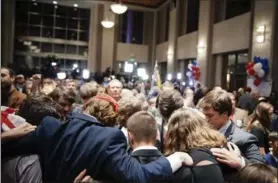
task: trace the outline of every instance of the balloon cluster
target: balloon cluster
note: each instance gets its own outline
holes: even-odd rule
[[[190,79],[191,77],[195,79],[195,80],[199,80],[201,74],[199,65],[198,65],[197,61],[193,61],[193,62],[188,64],[188,68],[189,70],[186,74]]]
[[[255,77],[254,84],[255,86],[259,86],[264,76],[269,72],[268,59],[264,58],[264,59],[255,56],[253,60],[253,61],[250,62],[246,64],[246,71],[249,77],[250,76]]]

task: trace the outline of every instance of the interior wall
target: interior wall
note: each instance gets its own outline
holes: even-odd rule
[[[249,48],[250,32],[251,17],[251,13],[249,12],[244,14],[219,23],[215,24],[213,28],[213,39],[212,52],[213,54],[233,51],[247,49]]]
[[[166,42],[156,45],[156,59],[158,62],[162,62],[167,61],[168,44],[168,43],[169,42]]]
[[[198,32],[196,31],[191,33],[178,37],[177,44],[177,59],[183,59],[192,58],[196,58],[197,56],[197,50]]]
[[[136,62],[147,63],[148,61],[148,45],[143,45],[131,44],[121,43],[117,43],[117,55],[116,57],[117,61],[124,61],[129,60],[131,56],[134,56],[136,61]]]

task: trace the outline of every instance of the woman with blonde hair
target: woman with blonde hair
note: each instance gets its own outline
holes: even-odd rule
[[[260,102],[257,106],[253,114],[252,113],[252,118],[250,122],[248,123],[247,127],[247,131],[256,136],[259,142],[259,145],[260,151],[263,156],[268,153],[269,153],[269,147],[270,149],[269,143],[268,136],[271,130],[271,117],[273,113],[273,107],[271,104],[264,102]]]
[[[195,183],[215,182],[213,183],[224,183],[224,178],[220,166],[210,150],[212,148],[218,147],[222,148],[222,147],[226,146],[227,142],[226,138],[216,130],[212,129],[206,121],[198,112],[188,108],[183,108],[185,109],[180,109],[174,112],[170,118],[168,123],[169,123],[165,141],[165,155],[169,155],[177,151],[188,152],[191,156],[193,160],[194,164],[192,167],[184,167],[178,170],[175,174],[173,182],[192,182],[193,179]]]
[[[99,122],[105,126],[110,127],[115,127],[117,124],[118,110],[119,106],[117,102],[113,98],[108,95],[104,94],[100,95],[98,95],[89,100],[84,106],[82,111],[96,118]]]

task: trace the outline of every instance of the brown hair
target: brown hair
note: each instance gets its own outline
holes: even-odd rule
[[[229,117],[232,113],[232,102],[229,96],[226,91],[222,90],[212,90],[205,96],[203,98],[200,104],[199,103],[199,107],[204,109],[212,107],[212,108],[220,114],[227,112],[227,114]]]
[[[166,91],[162,91],[158,97],[157,100],[157,107],[159,110],[164,119],[169,119],[169,118],[174,111],[178,109],[183,107],[184,106],[184,102],[182,97],[180,93],[175,90],[168,90]]]
[[[156,121],[152,115],[145,111],[141,111],[134,114],[128,119],[127,124],[127,130],[132,134],[133,134],[136,142],[142,142],[155,143],[157,132],[157,126]]]
[[[75,101],[76,94],[68,90],[67,88],[63,87],[56,87],[53,92],[51,92],[48,96],[52,98],[54,101],[58,101],[60,97],[62,97],[70,103],[73,104]]]
[[[273,167],[263,164],[250,164],[246,166],[239,172],[237,179],[237,182],[244,183],[272,183],[277,182],[277,169]]]
[[[247,126],[247,131],[250,131],[253,125],[257,125],[262,127],[262,128],[268,132],[269,132],[271,125],[271,119],[269,115],[269,110],[272,106],[271,104],[264,102],[260,102],[257,106],[252,116],[252,118],[248,125]],[[255,123],[257,121],[260,123]]]
[[[84,112],[97,118],[97,120],[105,126],[110,126],[112,127],[116,125],[117,115],[117,113],[114,108],[114,105],[110,102],[106,100],[104,100],[100,98],[95,97],[91,99],[85,104],[84,105],[83,110]],[[96,95],[105,98],[111,98],[111,97],[105,94],[101,95]]]
[[[168,130],[166,135],[165,154],[169,155],[177,151],[183,151],[190,150],[196,148],[204,148],[223,147],[227,142],[225,137],[217,131],[211,128],[209,124],[206,121],[198,112],[192,109],[186,108],[184,109],[180,109],[174,112],[170,118],[169,123]]]
[[[138,98],[133,96],[134,97],[127,97],[120,99],[118,103],[119,103],[118,116],[117,121],[119,125],[126,127],[126,124],[129,117],[135,113],[142,110],[142,103]]]

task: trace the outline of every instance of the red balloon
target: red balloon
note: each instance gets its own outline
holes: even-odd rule
[[[261,79],[259,78],[257,78],[255,79],[253,84],[256,86],[259,86],[261,82]]]
[[[202,73],[198,72],[197,71],[196,76],[200,76],[201,74]]]
[[[248,62],[245,67],[246,67],[247,71],[248,70],[254,66],[255,64],[255,62]]]
[[[254,76],[256,72],[255,71],[253,68],[249,68],[251,69],[247,69],[249,70],[247,71],[249,75]]]
[[[198,71],[201,69],[199,67],[195,67],[195,70]]]

